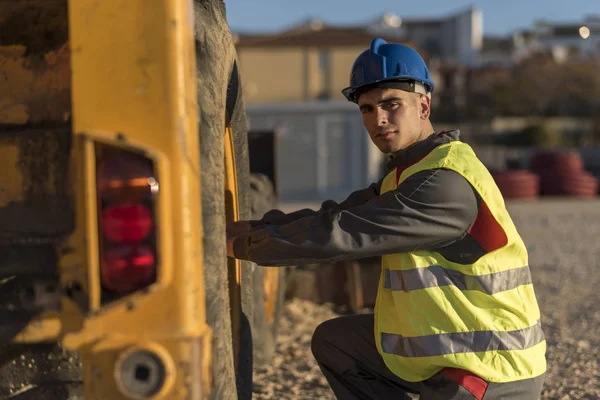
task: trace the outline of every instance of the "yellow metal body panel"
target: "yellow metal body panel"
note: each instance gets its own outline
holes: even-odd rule
[[[86,0],[71,0],[69,4],[69,19],[72,78],[72,119],[77,149],[78,215],[83,218],[71,240],[73,245],[85,244],[85,261],[78,255],[69,255],[60,261],[62,283],[68,286],[72,280],[80,283],[89,300],[89,311],[84,315],[69,298],[64,300],[63,325],[65,345],[81,353],[85,369],[86,399],[125,399],[113,370],[124,353],[133,349],[153,348],[167,367],[168,375],[162,390],[154,399],[179,399],[200,398],[200,389],[206,395],[209,390],[210,334],[205,318],[200,179],[193,7],[192,1],[174,0],[151,2],[139,0],[90,2]],[[100,307],[96,206],[94,181],[95,167],[93,148],[95,142],[140,149],[155,162],[160,188],[157,205],[159,260],[157,282],[148,289],[121,299],[104,307]]]
[[[239,220],[238,188],[237,181],[233,134],[231,128],[228,123],[225,132],[224,143],[225,147],[224,151],[225,155],[225,177],[226,221],[230,222]],[[228,258],[228,265],[230,309],[233,338],[234,366],[237,371],[241,343],[240,342],[240,330],[241,302],[241,261],[234,258]]]
[[[62,340],[65,346],[80,352],[84,366],[85,399],[129,399],[116,372],[125,357],[136,350],[148,350],[160,358],[166,369],[164,386],[152,399],[204,399],[210,391],[211,353],[211,332],[206,323],[203,262],[196,70],[194,39],[194,13],[192,0],[168,0],[149,2],[141,0],[117,1],[68,0],[43,0],[15,2],[0,0],[0,22],[3,28],[3,44],[0,48],[0,65],[3,76],[0,100],[0,125],[67,126],[71,120],[73,131],[71,165],[75,202],[75,230],[58,249],[61,287],[70,295],[61,297],[61,311],[48,311],[35,318],[13,341],[25,343]],[[104,306],[101,302],[95,175],[95,147],[97,143],[137,149],[153,160],[160,186],[156,212],[159,259],[157,281],[148,288]],[[0,141],[0,169],[10,172],[0,177],[0,207],[22,199],[22,176],[15,166],[19,161],[19,149],[15,142]],[[231,219],[238,219],[235,172],[230,161],[227,176],[234,203]],[[239,301],[240,266],[237,261],[234,267]],[[47,49],[45,33],[59,34]],[[25,37],[28,47],[18,44]]]
[[[283,271],[281,267],[264,267],[264,275],[263,282],[265,297],[265,305],[267,320],[270,324],[274,324],[276,315],[278,298],[280,287],[280,275]]]
[[[42,315],[28,325],[27,329],[20,332],[17,336],[14,341],[23,343],[30,342],[40,342],[57,340],[60,336],[62,331],[62,326],[59,312],[51,311]]]

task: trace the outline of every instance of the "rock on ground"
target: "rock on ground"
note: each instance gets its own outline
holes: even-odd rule
[[[330,305],[318,305],[306,300],[294,299],[286,303],[285,310],[281,323],[277,340],[277,349],[274,359],[269,366],[255,370],[254,381],[254,399],[295,399],[335,399],[326,380],[313,357],[310,348],[311,337],[314,330],[319,323],[337,316]]]
[[[541,399],[600,399],[600,241],[600,201],[566,200],[511,202],[508,207],[517,227],[528,247],[532,274],[538,300],[542,313],[542,322],[548,345],[547,355],[548,371]],[[330,305],[318,305],[305,300],[293,299],[286,304],[286,311],[282,319],[276,355],[271,365],[255,370],[255,399],[335,399],[316,363],[310,350],[310,339],[315,328],[320,322],[338,316]]]

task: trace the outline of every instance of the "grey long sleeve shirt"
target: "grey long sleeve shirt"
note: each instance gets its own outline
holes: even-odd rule
[[[394,190],[380,194],[381,181],[351,194],[346,200],[340,203],[325,201],[319,211],[303,210],[288,214],[275,210],[268,213],[259,221],[254,221],[255,228],[250,232],[237,237],[234,243],[234,253],[237,258],[249,260],[261,265],[291,265],[318,262],[330,262],[348,259],[355,259],[416,250],[436,250],[451,254],[458,254],[466,248],[471,255],[479,251],[468,238],[468,231],[478,214],[479,198],[471,186],[459,173],[444,169],[421,171],[406,179]],[[414,163],[440,144],[459,139],[458,130],[440,135],[436,134],[396,154],[387,165],[390,170]]]

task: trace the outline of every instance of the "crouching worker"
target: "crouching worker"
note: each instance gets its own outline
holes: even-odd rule
[[[350,86],[342,91],[348,100],[357,103],[370,138],[382,152],[390,155],[389,173],[379,182],[352,194],[343,202],[326,201],[318,211],[302,210],[288,214],[273,209],[259,221],[236,222],[228,227],[228,255],[263,265],[288,265],[382,256],[382,269],[374,314],[346,316],[324,322],[316,329],[312,341],[313,354],[338,399],[409,399],[409,393],[419,393],[421,399],[538,399],[542,388],[546,366],[546,344],[540,321],[540,314],[529,270],[527,250],[505,207],[503,198],[491,175],[469,146],[460,140],[459,131],[435,132],[430,121],[431,97],[434,87],[424,61],[416,51],[404,45],[387,43],[378,37],[356,60],[351,69]]]

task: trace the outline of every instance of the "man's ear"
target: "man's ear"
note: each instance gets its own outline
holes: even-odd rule
[[[425,120],[429,118],[431,113],[431,100],[429,96],[425,95],[421,95],[420,94],[419,99],[420,118]]]

